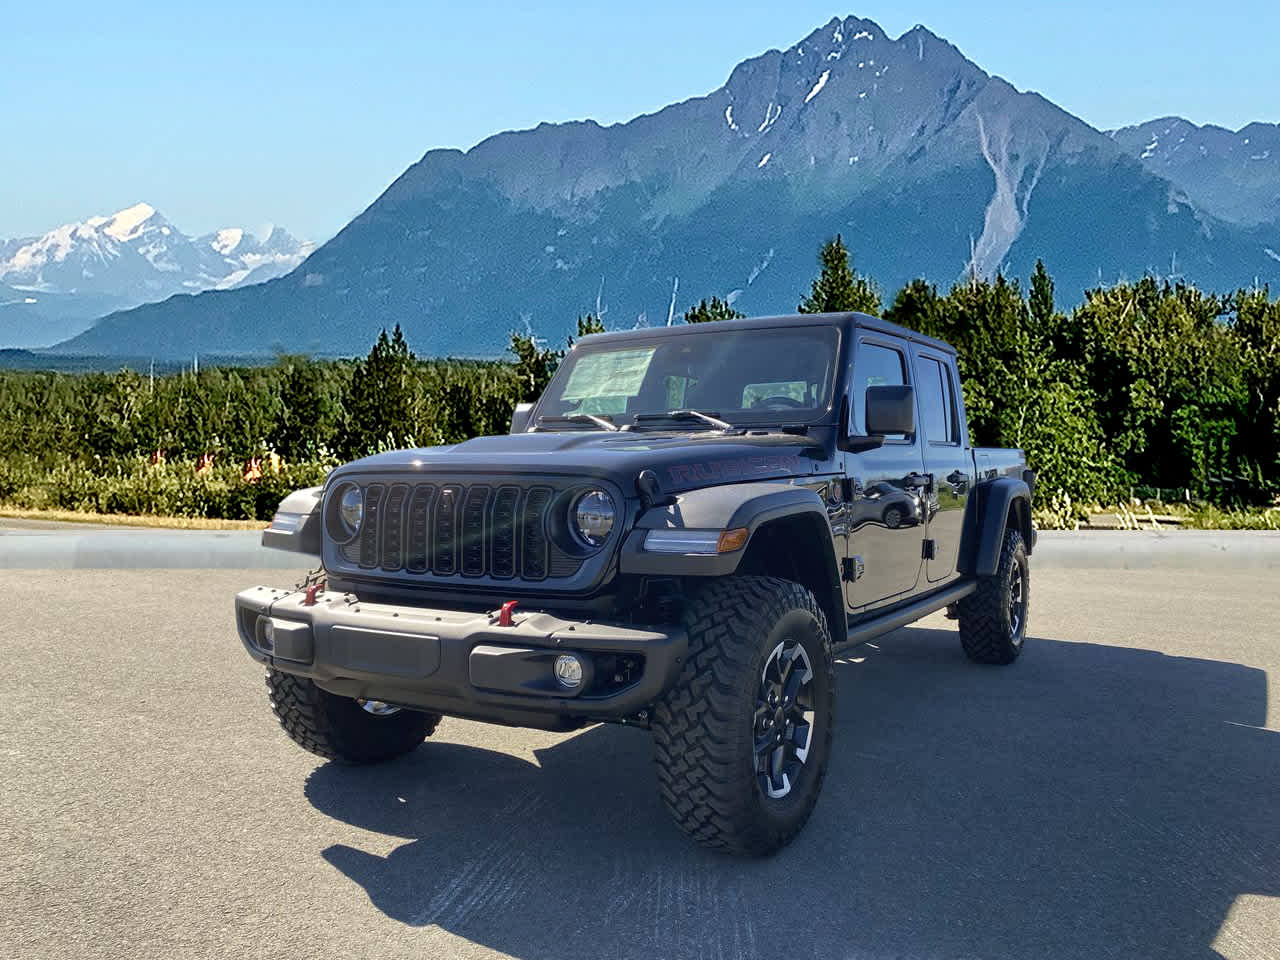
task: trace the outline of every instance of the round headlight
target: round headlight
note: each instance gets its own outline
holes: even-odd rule
[[[574,501],[571,510],[572,528],[581,542],[588,547],[598,547],[605,542],[614,526],[616,518],[616,510],[613,500],[607,492],[596,489],[585,492]]]
[[[364,513],[363,492],[357,487],[351,484],[341,493],[338,504],[341,521],[349,534],[353,536],[358,532],[362,523]]]

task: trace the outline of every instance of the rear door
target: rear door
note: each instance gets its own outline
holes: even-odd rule
[[[925,527],[919,486],[924,470],[918,431],[915,436],[890,436],[881,448],[848,455],[847,464],[850,488],[849,507],[849,557],[858,576],[846,584],[846,600],[852,610],[901,599],[915,589],[920,578]],[[908,344],[895,338],[858,330],[850,382],[850,433],[865,436],[865,389],[871,385],[909,385],[912,380]]]
[[[932,544],[926,544],[926,577],[931,585],[955,576],[966,505],[975,481],[973,453],[968,444],[955,365],[949,354],[914,344],[912,349],[916,386],[918,434],[921,440],[926,473],[930,479],[925,498],[926,537]]]

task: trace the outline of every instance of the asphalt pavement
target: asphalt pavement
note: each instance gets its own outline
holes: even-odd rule
[[[1011,668],[974,667],[961,656],[953,624],[938,615],[853,652],[840,663],[835,757],[811,825],[788,850],[763,862],[727,858],[695,849],[671,825],[656,795],[648,735],[609,726],[563,735],[449,720],[412,756],[381,767],[347,770],[299,751],[273,723],[259,669],[241,652],[232,623],[232,595],[247,584],[291,582],[288,574],[258,571],[0,570],[0,958],[514,957],[532,960],[714,958],[991,958],[1280,957],[1280,592],[1275,571],[1223,569],[1210,562],[1182,570],[1036,569],[1027,653]]]

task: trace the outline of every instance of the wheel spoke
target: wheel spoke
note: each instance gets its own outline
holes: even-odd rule
[[[1016,641],[1020,632],[1024,618],[1025,607],[1024,592],[1024,579],[1021,567],[1015,564],[1010,576],[1008,616],[1012,635]]]
[[[803,644],[787,638],[771,651],[761,671],[761,681],[752,720],[754,764],[762,792],[769,798],[785,797],[790,791],[795,779],[802,771],[809,754],[813,732],[814,712],[810,687],[814,674]]]
[[[801,670],[793,670],[783,691],[783,702],[789,704],[793,704],[800,692],[801,688],[805,682],[805,678]]]

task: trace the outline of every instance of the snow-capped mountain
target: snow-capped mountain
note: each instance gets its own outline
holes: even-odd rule
[[[227,228],[197,239],[184,234],[148,203],[139,203],[118,212],[60,226],[39,237],[0,241],[0,286],[6,291],[0,298],[0,346],[43,346],[79,332],[99,315],[180,294],[230,288],[261,282],[287,273],[303,261],[315,245],[300,243],[280,227],[273,228],[262,241],[240,228]]]
[[[878,280],[888,296],[917,276],[947,286],[970,271],[1026,278],[1039,257],[1050,267],[1063,304],[1076,303],[1087,287],[1149,272],[1178,274],[1222,293],[1280,275],[1280,219],[1263,212],[1250,221],[1227,214],[1230,181],[1207,171],[1196,188],[1130,148],[1127,135],[1108,136],[1034,92],[1021,91],[969,60],[954,46],[920,25],[894,38],[869,19],[833,19],[785,50],[770,50],[739,63],[720,88],[623,123],[567,122],[494,135],[469,150],[430,150],[355,219],[290,275],[251,288],[209,292],[110,315],[58,350],[82,354],[268,353],[279,346],[319,353],[364,353],[380,328],[399,323],[417,351],[424,354],[499,355],[511,330],[529,330],[558,342],[577,315],[602,306],[609,327],[662,322],[704,297],[720,295],[748,314],[792,312],[815,274],[818,246],[839,231],[860,268]]]
[[[1254,225],[1280,220],[1280,124],[1252,123],[1236,131],[1213,125],[1199,126],[1179,117],[1167,117],[1109,132],[1111,136],[1124,150],[1140,160],[1146,169],[1173,182],[1206,211],[1229,221]]]

